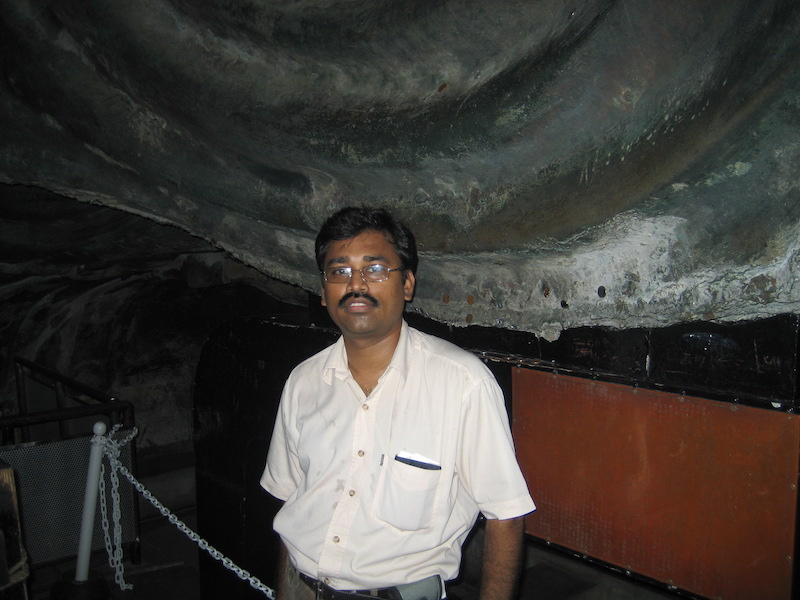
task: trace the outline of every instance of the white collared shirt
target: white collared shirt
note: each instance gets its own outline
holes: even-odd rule
[[[404,325],[391,363],[368,398],[350,374],[343,339],[295,367],[285,385],[261,486],[285,503],[275,518],[274,527],[286,545],[295,568],[338,589],[367,589],[413,582],[438,573],[447,581],[458,575],[462,543],[481,511],[488,518],[508,519],[526,514],[535,509],[515,457],[503,396],[492,374],[478,358],[450,343]]]

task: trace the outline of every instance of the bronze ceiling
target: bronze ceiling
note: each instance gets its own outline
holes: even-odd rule
[[[216,1],[1,0],[0,7],[0,182],[47,189],[76,211],[74,200],[109,207],[190,233],[269,276],[314,291],[318,283],[311,251],[316,227],[336,207],[357,203],[387,205],[411,224],[424,251],[413,309],[455,325],[479,324],[524,329],[554,339],[562,329],[580,326],[640,327],[694,320],[734,321],[798,311],[800,256],[800,72],[800,4],[777,0],[388,1],[323,0],[226,2]],[[104,265],[124,246],[150,256],[173,249],[134,225],[117,228],[116,242],[99,246]],[[73,254],[104,232],[100,229],[73,240]],[[8,184],[2,197],[23,198]],[[29,256],[47,254],[32,245]]]

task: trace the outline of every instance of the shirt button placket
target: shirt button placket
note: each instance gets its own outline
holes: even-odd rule
[[[350,460],[350,469],[343,487],[339,489],[340,497],[351,501],[341,501],[337,503],[319,559],[319,573],[336,572],[341,569],[351,543],[350,533],[358,512],[360,495],[357,491],[366,476],[366,471],[369,467],[368,457],[372,456],[372,444],[374,437],[374,420],[376,411],[371,409],[370,404],[360,403],[360,409],[355,407]]]

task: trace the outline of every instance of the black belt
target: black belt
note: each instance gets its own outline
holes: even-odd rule
[[[375,589],[344,591],[335,589],[324,583],[298,571],[299,578],[314,591],[317,600],[373,600],[377,599],[386,600],[441,600],[441,580],[438,575],[416,583]],[[439,589],[438,595],[428,593],[423,595],[414,591],[419,588],[433,590],[435,585]],[[430,579],[430,585],[419,585],[426,583]]]

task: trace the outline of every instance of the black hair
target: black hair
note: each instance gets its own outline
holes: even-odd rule
[[[316,238],[315,245],[316,260],[320,272],[324,267],[324,261],[331,242],[343,240],[352,238],[367,230],[373,230],[383,233],[399,255],[402,269],[416,274],[418,259],[415,238],[408,227],[394,217],[384,208],[362,207],[345,207],[332,214],[323,224]]]

